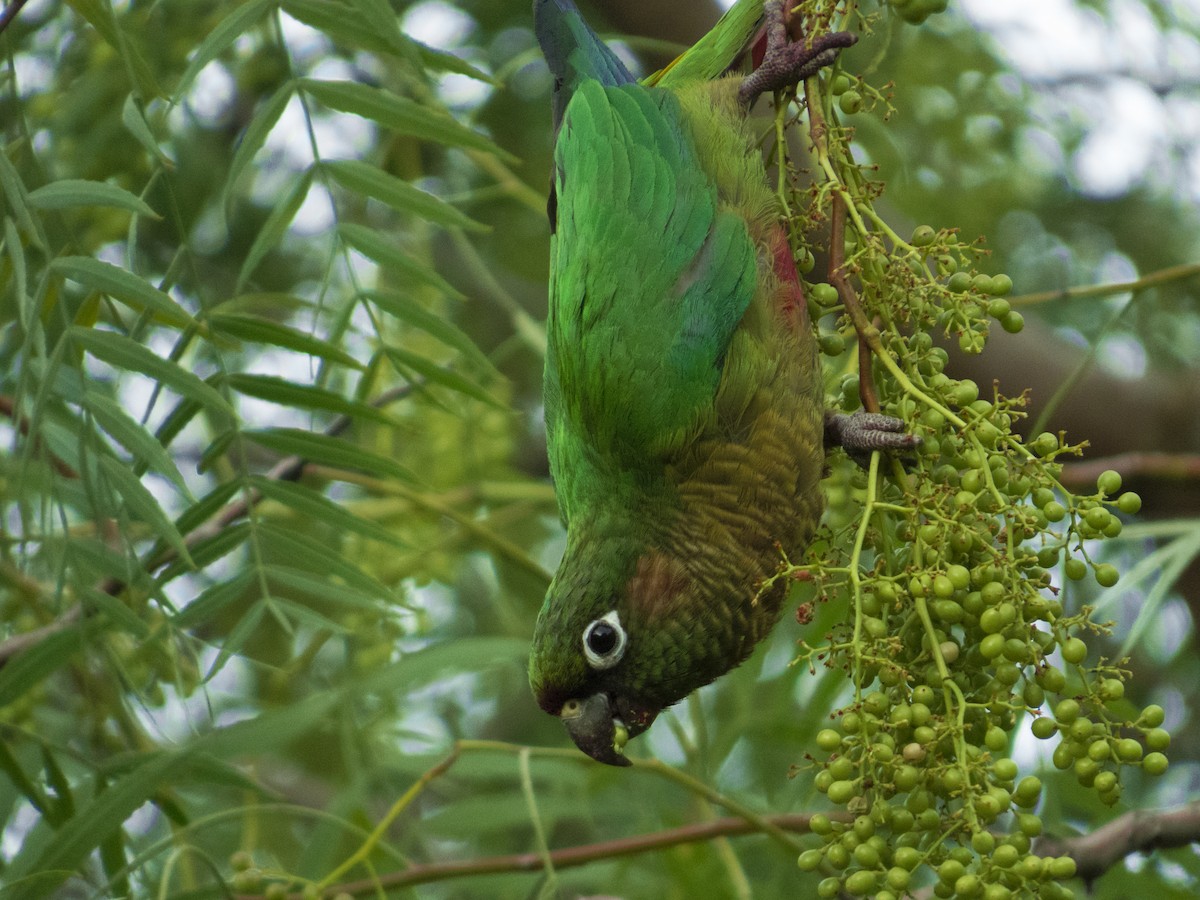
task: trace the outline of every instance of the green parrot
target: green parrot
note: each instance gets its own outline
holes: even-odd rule
[[[855,37],[830,33],[808,45],[787,42],[783,0],[739,0],[706,39],[641,85],[589,27],[570,0],[534,0],[535,31],[555,81],[553,105],[557,134],[550,201],[551,275],[544,386],[548,455],[567,536],[567,548],[538,616],[529,666],[531,688],[544,711],[561,718],[576,746],[598,761],[625,766],[624,742],[648,728],[660,711],[743,661],[779,618],[785,585],[762,589],[785,553],[798,559],[821,519],[824,442],[833,439],[856,451],[913,445],[896,420],[880,416],[826,416],[817,347],[795,265],[746,112],[758,93],[793,84],[831,62]],[[720,77],[759,30],[766,15],[766,56],[750,76]]]

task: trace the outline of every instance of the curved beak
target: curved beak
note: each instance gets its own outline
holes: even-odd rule
[[[597,761],[616,766],[631,766],[631,761],[623,754],[623,746],[630,733],[621,721],[614,717],[610,700],[607,694],[597,693],[573,705],[571,713],[560,715],[571,738],[579,749]]]

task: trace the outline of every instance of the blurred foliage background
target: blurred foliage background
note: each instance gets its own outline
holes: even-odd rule
[[[549,78],[535,48],[527,0],[297,0],[203,3],[34,0],[17,11],[0,39],[0,218],[0,879],[6,897],[219,896],[322,881],[373,894],[372,876],[453,862],[600,843],[586,867],[466,875],[417,888],[428,897],[616,894],[622,896],[797,896],[813,889],[790,853],[760,834],[620,857],[606,843],[727,815],[711,792],[765,814],[824,809],[807,773],[789,777],[846,687],[838,674],[788,666],[800,638],[817,639],[842,612],[827,604],[803,627],[788,616],[745,666],[682,704],[637,744],[687,775],[606,770],[567,750],[561,728],[530,701],[524,668],[528,634],[563,541],[544,457],[539,398],[548,243],[543,201],[550,159]],[[879,206],[899,232],[921,223],[987,237],[990,271],[1010,273],[1026,331],[995,338],[978,358],[951,351],[953,374],[1031,394],[1031,422],[1093,444],[1078,479],[1117,467],[1145,500],[1141,516],[1103,550],[1127,577],[1089,599],[1117,624],[1107,655],[1132,655],[1131,704],[1161,703],[1174,739],[1167,776],[1129,785],[1120,807],[1109,811],[1020,740],[1013,758],[1045,769],[1047,830],[1059,836],[1091,831],[1126,810],[1175,806],[1200,797],[1200,729],[1197,724],[1200,515],[1200,6],[1147,0],[998,4],[975,0],[911,26],[885,8],[843,64],[885,90],[896,112],[853,115],[857,152],[887,188]],[[648,73],[715,22],[716,5],[612,1],[586,10],[602,32],[639,35],[620,44],[631,63]],[[1125,859],[1094,885],[1095,897],[1196,896],[1200,859],[1186,849]],[[366,837],[398,798],[407,804],[375,843]],[[453,767],[417,782],[465,738]],[[522,757],[520,746],[559,748]]]

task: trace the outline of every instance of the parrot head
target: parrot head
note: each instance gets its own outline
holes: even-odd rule
[[[559,718],[579,749],[598,761],[617,766],[631,765],[623,751],[626,741],[646,731],[661,711],[739,663],[753,647],[753,640],[729,630],[700,586],[677,559],[659,551],[624,552],[613,546],[599,552],[581,541],[572,543],[549,590],[536,625],[529,667],[530,684],[541,709]]]

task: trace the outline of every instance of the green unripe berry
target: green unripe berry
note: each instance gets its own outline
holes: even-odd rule
[[[1020,832],[1027,837],[1032,838],[1039,836],[1042,832],[1042,823],[1040,817],[1030,813],[1019,813],[1017,816],[1017,826]]]
[[[1011,306],[1007,300],[1001,299],[994,299],[988,303],[987,309],[988,315],[994,318],[999,319],[1008,314],[1011,310]]]
[[[828,792],[828,796],[831,802],[839,805],[843,805],[849,802],[853,797],[857,795],[857,788],[853,781],[846,780],[834,781],[830,786]]]
[[[972,285],[975,290],[981,294],[989,296],[992,292],[992,280],[990,275],[981,273],[974,276],[972,280]]]
[[[1119,497],[1117,502],[1118,508],[1121,512],[1129,515],[1133,515],[1140,511],[1142,505],[1142,501],[1139,495],[1133,492],[1126,492]]]
[[[1014,796],[1019,805],[1026,806],[1032,806],[1036,804],[1042,789],[1042,784],[1039,778],[1035,776],[1025,776],[1017,785]]]
[[[1076,873],[1077,866],[1075,860],[1069,856],[1063,856],[1055,858],[1049,860],[1046,868],[1049,874],[1053,878],[1063,880],[1072,878]]]
[[[995,836],[987,831],[980,831],[973,834],[971,840],[971,845],[974,850],[983,857],[989,855],[994,851],[996,844]]]
[[[1115,678],[1104,679],[1100,686],[1099,693],[1102,699],[1108,702],[1118,701],[1124,697],[1125,689],[1124,683],[1119,679]]]
[[[1087,747],[1087,757],[1098,762],[1102,762],[1108,759],[1111,755],[1111,748],[1107,740],[1101,738],[1091,742]]]
[[[840,73],[833,78],[830,90],[833,95],[839,96],[849,89],[852,83],[850,78],[843,73]]]
[[[1016,334],[1022,332],[1024,325],[1024,319],[1021,313],[1014,310],[1004,316],[1000,321],[1001,326],[1003,330],[1011,334]]]
[[[911,880],[911,876],[908,870],[897,865],[889,869],[885,877],[887,885],[891,888],[897,891],[906,891]]]
[[[866,843],[862,843],[853,850],[853,856],[855,863],[869,869],[876,868],[880,862],[880,853],[870,844]]]
[[[1093,783],[1093,787],[1098,793],[1103,794],[1109,793],[1116,787],[1118,780],[1116,773],[1111,771],[1101,771],[1095,777]]]
[[[1116,753],[1118,758],[1127,762],[1131,762],[1139,760],[1142,755],[1142,747],[1139,742],[1131,738],[1125,738],[1117,741],[1116,748]]]
[[[1043,740],[1048,739],[1052,736],[1057,733],[1057,726],[1053,719],[1044,716],[1034,719],[1031,726],[1031,730],[1035,737]]]
[[[962,863],[954,859],[948,859],[937,867],[937,873],[939,880],[946,884],[953,884],[965,874],[965,868]]]
[[[1097,487],[1101,493],[1109,497],[1116,496],[1121,489],[1122,479],[1119,473],[1114,470],[1106,470],[1097,478]]]
[[[1087,653],[1087,647],[1084,641],[1078,638],[1070,638],[1062,644],[1062,654],[1065,661],[1072,664],[1077,664],[1081,663],[1086,659]],[[1062,701],[1065,703],[1069,701]]]
[[[819,731],[815,739],[818,748],[827,753],[834,751],[841,745],[841,735],[833,729],[826,729]]]
[[[1147,732],[1145,736],[1146,746],[1150,749],[1156,751],[1163,751],[1169,748],[1171,739],[1170,734],[1165,730],[1161,728],[1155,728]]]
[[[1074,558],[1067,560],[1064,567],[1066,576],[1073,581],[1080,581],[1087,575],[1087,566],[1082,560]]]
[[[910,242],[915,247],[924,247],[928,246],[934,242],[936,236],[936,232],[931,226],[925,225],[919,225],[914,230]]]
[[[1104,563],[1096,567],[1094,574],[1097,583],[1103,587],[1112,587],[1119,581],[1119,572],[1112,564]]]
[[[990,660],[1000,656],[1004,648],[1005,640],[1002,634],[996,633],[989,633],[981,642],[979,646],[980,652],[986,659]],[[986,610],[985,614],[992,613],[994,610]]]
[[[810,288],[809,295],[814,302],[823,307],[830,307],[836,304],[839,300],[839,296],[836,288],[832,285],[825,283],[819,283],[814,285]]]
[[[1162,725],[1165,719],[1165,712],[1163,708],[1155,703],[1144,708],[1139,718],[1139,722],[1151,728],[1156,728]]]
[[[865,869],[861,869],[848,876],[845,882],[845,891],[853,896],[862,896],[874,891],[876,887],[877,872]]]
[[[1019,772],[1016,764],[1013,760],[1006,758],[1000,758],[993,763],[992,770],[996,779],[1003,782],[1011,782]]]
[[[820,335],[818,341],[821,352],[828,356],[839,356],[845,351],[845,339],[839,332],[834,332]]]
[[[839,756],[838,758],[831,761],[827,770],[834,781],[840,781],[849,780],[853,775],[855,771],[855,762],[847,756]]]
[[[799,856],[797,862],[798,867],[803,871],[810,872],[816,870],[824,858],[824,851],[817,849],[812,849],[803,851]]]
[[[1094,507],[1086,512],[1084,518],[1088,526],[1098,531],[1102,531],[1108,525],[1111,515],[1107,510],[1102,507]]]
[[[1064,506],[1057,501],[1051,501],[1042,508],[1042,513],[1050,523],[1056,523],[1062,520],[1066,515],[1066,510]]]
[[[809,828],[812,833],[821,836],[831,834],[833,830],[833,824],[829,817],[821,813],[816,813],[811,816],[809,822]]]
[[[845,869],[850,863],[850,849],[841,841],[829,844],[825,849],[825,859],[830,866],[837,870]]]
[[[843,93],[839,98],[839,107],[843,113],[852,114],[859,112],[862,108],[863,102],[863,97],[857,90],[851,89]]]
[[[1081,711],[1079,703],[1075,700],[1070,698],[1064,698],[1055,706],[1054,713],[1057,722],[1062,725],[1068,725],[1073,722],[1079,715]]]
[[[1057,667],[1049,666],[1039,672],[1037,676],[1038,682],[1045,690],[1054,693],[1059,693],[1066,687],[1066,677]]]
[[[972,286],[972,278],[967,272],[956,272],[948,279],[947,288],[953,293],[961,293],[966,291]]]
[[[1166,772],[1169,764],[1168,758],[1162,753],[1157,751],[1147,754],[1142,763],[1143,770],[1149,775],[1154,776],[1159,776]]]
[[[991,293],[996,296],[1004,296],[1011,292],[1013,286],[1011,278],[1007,274],[1002,273],[992,276],[992,288]]]
[[[841,892],[841,880],[835,877],[829,877],[822,880],[818,885],[817,890],[818,896],[824,900],[829,900],[838,896]]]
[[[1018,862],[1020,858],[1020,854],[1016,847],[1006,843],[998,846],[991,856],[991,861],[998,867],[1004,869],[1010,868]]]

